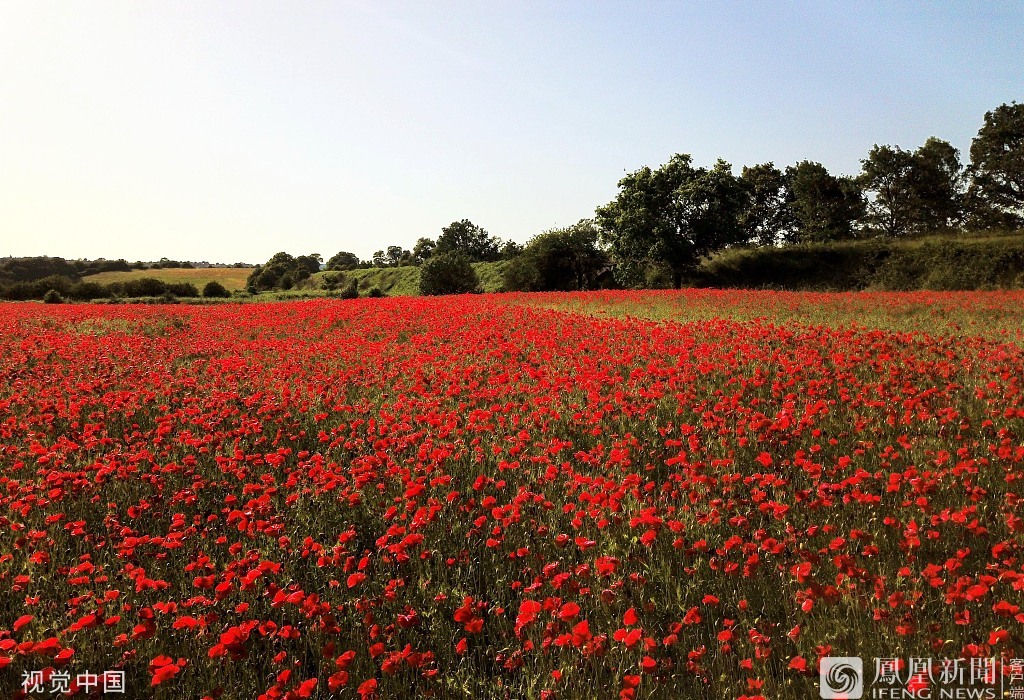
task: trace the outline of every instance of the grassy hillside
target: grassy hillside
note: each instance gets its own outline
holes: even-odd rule
[[[251,268],[200,268],[194,269],[174,268],[160,269],[135,270],[124,272],[105,272],[87,276],[82,280],[104,284],[143,278],[154,278],[167,283],[186,283],[190,282],[200,289],[208,282],[214,280],[219,282],[231,291],[244,289],[247,278],[251,272]]]
[[[312,276],[311,280],[315,288],[322,288],[326,277],[334,277],[338,289],[343,288],[350,279],[356,279],[360,293],[364,294],[376,287],[389,296],[414,296],[419,294],[419,268],[415,266],[404,266],[395,268],[380,268],[360,269],[343,272],[321,272]],[[485,292],[501,291],[502,283],[501,273],[507,262],[499,261],[473,264]]]
[[[1024,232],[1004,234],[945,236],[933,236],[901,240],[875,239],[789,246],[780,248],[734,249],[720,252],[704,262],[690,281],[694,286],[829,291],[858,290],[944,290],[1011,289],[1024,287]]]

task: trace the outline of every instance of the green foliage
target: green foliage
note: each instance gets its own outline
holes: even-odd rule
[[[783,241],[794,226],[792,210],[787,203],[788,186],[786,176],[771,162],[750,167],[744,167],[739,178],[748,195],[748,204],[741,217],[741,223],[746,241],[755,245],[774,245]]]
[[[452,223],[443,229],[431,254],[436,255],[451,253],[458,253],[463,255],[471,262],[495,261],[501,258],[501,241],[467,219]]]
[[[58,304],[63,303],[64,299],[58,291],[54,289],[49,289],[43,297],[43,302],[47,304]]]
[[[916,233],[926,233],[947,229],[959,221],[962,207],[962,169],[959,159],[959,152],[948,143],[933,137],[915,152],[905,151],[897,146],[874,146],[866,159],[862,160],[862,172],[858,180],[863,188],[875,195],[868,204],[864,220],[869,227],[884,235],[892,237]]]
[[[412,260],[413,264],[421,264],[431,256],[436,246],[436,242],[429,238],[422,237],[417,240],[412,251]]]
[[[341,299],[359,299],[358,281],[354,278],[351,278],[348,282],[339,295]]]
[[[326,269],[331,270],[338,270],[342,271],[355,269],[359,267],[360,263],[359,257],[350,252],[342,251],[337,253],[328,260],[326,264]]]
[[[367,294],[367,298],[382,298],[386,296],[384,292],[378,287],[372,287]]]
[[[39,257],[14,257],[0,258],[0,284],[12,284],[18,282],[31,282],[54,276],[59,276],[70,279],[73,283],[83,276],[110,271],[127,271],[131,269],[125,260],[65,260],[64,258],[43,256]]]
[[[597,209],[597,220],[620,273],[652,264],[663,264],[678,288],[685,273],[695,268],[701,257],[744,239],[741,218],[748,205],[749,192],[732,173],[729,164],[719,160],[712,169],[694,168],[690,155],[677,154],[655,171],[646,166],[618,181],[619,193],[614,201]]]
[[[231,296],[230,291],[220,283],[215,280],[211,280],[204,285],[202,292],[202,296],[206,298],[227,298]]]
[[[531,239],[520,254],[509,262],[504,271],[504,289],[511,291],[524,291],[581,290],[594,288],[599,277],[609,264],[608,256],[599,246],[600,231],[593,221],[585,220],[567,228],[550,230]]]
[[[420,268],[420,293],[424,295],[439,295],[469,293],[479,291],[479,280],[468,256],[460,252],[434,253]]]
[[[799,244],[782,247],[732,249],[712,256],[690,278],[690,283],[699,286],[827,291],[842,291],[871,289],[905,291],[922,289],[955,290],[1018,288],[1024,286],[1024,239],[1017,234],[987,237],[959,236],[935,236],[923,239],[877,239]]]
[[[285,252],[279,252],[270,258],[266,264],[254,268],[246,283],[246,288],[252,293],[271,290],[289,290],[319,271],[322,260],[321,256],[317,253],[295,257]]]
[[[82,281],[73,285],[68,292],[67,297],[76,301],[90,301],[108,296],[108,290],[102,285],[98,283],[86,281]]]
[[[976,220],[995,226],[1017,226],[1024,223],[1024,105],[1013,101],[985,114],[984,122],[970,148],[972,182],[970,190],[970,199]]]
[[[832,176],[821,163],[803,161],[786,169],[787,191],[787,205],[792,213],[794,229],[790,237],[794,242],[807,242],[839,240],[854,237],[854,223],[865,214],[865,203],[863,195],[857,182],[850,178]]]

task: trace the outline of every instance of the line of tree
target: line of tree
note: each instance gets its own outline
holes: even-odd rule
[[[664,270],[677,288],[704,256],[731,246],[771,246],[878,236],[897,237],[929,233],[987,229],[1014,230],[1024,225],[1024,106],[1012,102],[987,113],[970,150],[970,164],[962,166],[959,152],[946,141],[934,137],[912,152],[893,145],[875,145],[861,163],[861,172],[854,177],[832,175],[821,163],[802,161],[783,170],[770,163],[743,168],[738,177],[724,160],[709,168],[694,166],[691,156],[678,153],[657,169],[643,167],[619,180],[617,198],[595,211],[601,240],[614,262],[616,277],[621,284],[636,285],[654,268]]]
[[[76,280],[64,275],[51,275],[30,281],[22,281],[0,285],[0,299],[12,301],[45,300],[50,302],[65,301],[91,301],[103,299],[115,300],[145,298],[162,298],[166,299],[183,298],[228,298],[232,293],[220,283],[214,280],[209,281],[201,290],[190,282],[167,282],[154,278],[137,278],[103,284],[80,279]]]
[[[458,256],[460,270],[463,264],[515,259],[523,247],[513,241],[503,241],[467,219],[462,219],[445,226],[436,240],[426,237],[419,238],[411,251],[396,245],[374,253],[371,260],[361,260],[356,254],[341,250],[325,262],[319,253],[300,256],[293,256],[284,252],[277,253],[265,263],[255,267],[247,281],[247,289],[253,293],[272,290],[284,290],[306,286],[306,281],[319,270],[339,272],[371,268],[391,268],[411,265],[423,266],[430,260],[445,256]],[[435,268],[454,270],[448,257],[443,257],[446,262]],[[456,285],[460,290],[465,282],[465,275]]]

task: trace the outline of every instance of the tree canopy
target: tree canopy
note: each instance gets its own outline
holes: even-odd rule
[[[749,198],[749,192],[732,173],[729,164],[720,160],[710,169],[693,167],[691,155],[677,154],[658,169],[644,167],[619,180],[619,194],[612,202],[597,209],[597,221],[602,229],[602,237],[619,266],[616,273],[621,276],[643,265],[664,266],[678,289],[685,273],[696,266],[701,257],[723,247],[743,240],[742,216]]]
[[[595,287],[599,277],[608,265],[608,256],[600,247],[600,230],[592,220],[583,220],[570,227],[550,230],[533,237],[518,255],[514,257],[504,269],[503,277],[505,290],[513,291],[567,291],[591,289]]]
[[[795,165],[787,167],[785,175],[787,180],[787,204],[792,214],[794,226],[790,238],[797,242],[825,241],[852,238],[855,232],[854,223],[865,214],[865,203],[859,184],[853,178],[833,176],[820,162],[802,161]]]
[[[424,295],[441,295],[469,293],[479,291],[479,279],[468,257],[463,252],[443,252],[431,256],[420,268],[420,293]]]
[[[448,253],[460,253],[467,257],[471,262],[497,261],[501,256],[501,241],[467,219],[454,222],[443,228],[441,233],[432,252],[433,255]]]
[[[1007,226],[1020,226],[1024,221],[1024,105],[1013,101],[985,114],[984,123],[971,145],[970,154],[971,196],[977,208],[985,210],[983,217],[996,224]]]

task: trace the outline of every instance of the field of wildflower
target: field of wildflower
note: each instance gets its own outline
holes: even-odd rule
[[[840,656],[1011,660],[1024,654],[1024,293],[804,294],[693,291],[369,299],[187,306],[5,304],[0,313],[0,697],[52,697],[55,677],[80,697],[112,697],[92,675],[118,671],[130,698],[816,698],[820,658]]]

